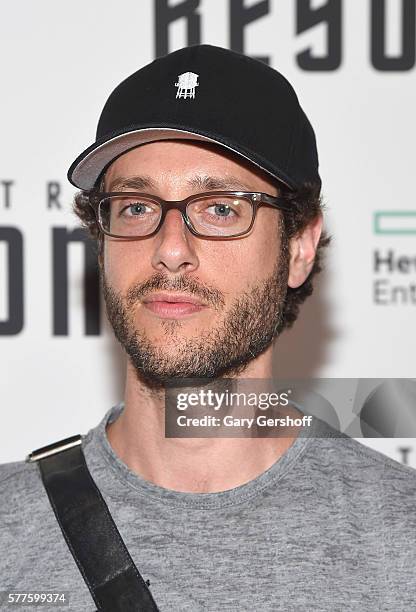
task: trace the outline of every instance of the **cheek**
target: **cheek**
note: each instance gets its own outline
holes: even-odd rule
[[[106,239],[104,244],[103,259],[105,276],[108,283],[117,290],[123,292],[131,283],[137,275],[138,267],[133,264],[141,260],[139,254],[134,254],[127,243],[118,242]]]
[[[246,240],[242,240],[239,246],[239,253],[242,273],[246,269],[250,270],[253,276],[260,279],[268,277],[273,271],[279,256],[281,244],[280,237],[280,231],[279,218],[277,211],[264,207],[259,209],[253,230]]]
[[[263,280],[268,278],[274,273],[276,262],[278,256],[279,242],[276,228],[275,232],[270,231],[269,236],[263,236],[261,240],[258,235],[231,242],[221,248],[215,248],[215,257],[212,253],[207,253],[207,257],[201,260],[200,277],[212,279],[212,284],[231,298],[236,295],[240,295]]]

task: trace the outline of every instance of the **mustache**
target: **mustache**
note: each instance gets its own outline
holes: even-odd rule
[[[184,292],[194,295],[217,309],[225,306],[225,301],[223,295],[219,290],[209,287],[198,279],[188,277],[184,275],[173,278],[169,278],[161,273],[157,273],[145,281],[136,284],[129,288],[126,294],[126,301],[128,306],[132,307],[134,303],[144,298],[147,294],[158,290]]]

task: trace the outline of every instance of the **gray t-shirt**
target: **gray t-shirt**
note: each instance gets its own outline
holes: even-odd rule
[[[106,437],[105,424],[119,415],[124,406],[120,403],[108,411],[100,423],[83,438],[83,446],[87,465],[105,500],[130,553],[143,578],[150,581],[150,589],[161,612],[324,611],[395,611],[416,610],[416,470],[402,465],[346,436],[337,433],[318,419],[314,419],[308,435],[297,438],[287,452],[262,474],[246,484],[219,493],[184,493],[166,489],[146,481],[130,470],[115,454]],[[20,461],[0,465],[0,589],[16,592],[41,591],[67,592],[69,599],[69,609],[74,612],[95,611],[96,606],[63,537],[40,478],[38,464]],[[0,609],[36,609],[32,607],[5,607],[1,604]],[[50,610],[65,609],[51,606]]]

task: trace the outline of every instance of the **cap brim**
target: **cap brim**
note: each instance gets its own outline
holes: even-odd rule
[[[199,133],[181,129],[164,127],[149,127],[136,129],[116,135],[100,143],[95,143],[80,154],[70,167],[67,175],[70,183],[79,189],[88,190],[92,189],[102,172],[119,156],[136,147],[146,143],[170,139],[178,139],[198,141],[213,143],[233,152],[247,160],[274,178],[282,182],[290,188],[294,187],[292,181],[283,173],[272,172],[246,154],[230,145],[208,136]]]

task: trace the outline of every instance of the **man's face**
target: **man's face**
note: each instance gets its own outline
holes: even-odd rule
[[[188,230],[178,210],[169,210],[160,231],[154,236],[128,241],[105,237],[102,279],[108,317],[117,338],[124,347],[139,378],[157,386],[173,377],[196,378],[231,376],[242,372],[247,364],[270,346],[281,321],[282,304],[286,294],[288,267],[286,250],[281,254],[281,239],[280,210],[260,206],[252,231],[244,237],[230,240],[212,240],[195,236]],[[145,144],[122,155],[106,170],[105,191],[128,191],[133,189],[119,187],[116,182],[123,178],[140,177],[137,190],[158,196],[166,200],[179,200],[202,191],[219,190],[260,191],[277,195],[275,184],[253,166],[215,147],[193,142],[171,140]],[[190,295],[202,304],[191,312],[180,313],[175,307],[145,302],[158,292]]]

